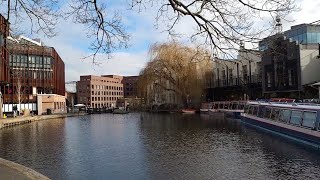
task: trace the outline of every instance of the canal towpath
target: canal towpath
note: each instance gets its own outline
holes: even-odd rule
[[[19,116],[14,118],[10,118],[0,119],[0,129],[7,127],[15,126],[23,124],[25,124],[37,121],[53,119],[60,118],[70,117],[75,116],[80,116],[88,114],[86,113],[66,113],[62,114],[45,115],[33,116]]]
[[[31,169],[16,163],[3,159],[0,158],[0,179],[7,180],[5,179],[24,180],[49,180],[49,178]]]

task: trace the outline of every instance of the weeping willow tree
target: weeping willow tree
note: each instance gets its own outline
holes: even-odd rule
[[[150,103],[175,103],[187,107],[199,105],[201,98],[204,94],[205,84],[205,73],[212,70],[212,66],[209,55],[204,50],[196,48],[188,47],[176,42],[169,42],[171,43],[155,44],[149,50],[150,60],[146,66],[140,73],[140,77],[138,82],[138,86],[140,91],[140,95],[146,99]]]

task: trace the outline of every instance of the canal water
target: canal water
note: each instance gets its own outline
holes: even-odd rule
[[[133,113],[125,115],[102,114],[43,121],[11,128],[0,130],[0,157],[13,161],[32,168],[41,173],[53,179],[162,179],[251,179],[320,179],[320,153],[277,137],[245,126],[239,120],[227,119],[205,115],[198,115]]]

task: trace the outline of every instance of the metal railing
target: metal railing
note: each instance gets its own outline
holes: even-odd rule
[[[240,78],[234,78],[224,79],[213,81],[213,83],[211,83],[211,85],[213,88],[220,87],[237,86],[241,86],[251,84],[260,84],[262,81],[262,79],[260,75],[253,75],[250,77],[251,76],[247,76]]]

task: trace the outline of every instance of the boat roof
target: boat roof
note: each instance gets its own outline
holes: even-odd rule
[[[300,109],[307,109],[316,110],[320,110],[320,104],[306,103],[289,103],[273,102],[268,102],[270,103],[255,101],[249,101],[248,104],[257,105],[271,106],[276,107],[283,108]]]

